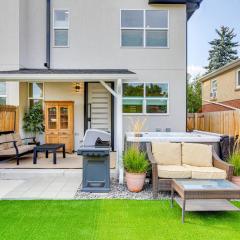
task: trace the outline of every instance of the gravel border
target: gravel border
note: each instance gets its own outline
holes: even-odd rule
[[[115,178],[111,179],[111,191],[108,193],[89,193],[83,192],[81,191],[82,187],[82,185],[80,185],[75,196],[75,199],[79,200],[96,199],[121,199],[140,200],[153,200],[152,192],[152,188],[150,184],[146,183],[142,192],[138,193],[133,193],[129,191],[128,190],[126,184],[120,186],[118,182]],[[170,198],[170,194],[166,192],[163,193],[159,193],[157,199],[168,199]]]

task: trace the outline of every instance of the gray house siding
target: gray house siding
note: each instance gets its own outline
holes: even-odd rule
[[[145,130],[152,130],[170,128],[174,131],[185,131],[186,123],[186,24],[187,18],[185,5],[171,4],[149,5],[147,0],[77,0],[52,0],[52,9],[65,9],[69,10],[70,17],[69,36],[69,47],[63,48],[53,47],[53,37],[51,37],[51,67],[58,69],[128,69],[136,73],[139,82],[160,82],[169,84],[169,113],[166,115],[124,115],[124,132],[132,129],[132,123],[137,118],[146,119]],[[1,29],[6,35],[1,41],[8,47],[2,49],[0,57],[0,66],[6,70],[18,68],[43,68],[46,61],[46,0],[11,0],[9,1],[2,1],[0,11],[4,13],[3,9],[7,7],[13,17],[9,23],[8,30],[4,29],[2,21],[0,23]],[[120,9],[164,9],[169,10],[169,48],[162,49],[156,48],[124,48],[120,46]],[[10,41],[8,36],[12,36]],[[18,8],[20,14],[18,17]],[[6,18],[9,13],[6,13]]]

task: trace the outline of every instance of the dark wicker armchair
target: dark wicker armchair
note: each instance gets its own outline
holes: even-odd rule
[[[33,150],[34,148],[37,144],[35,137],[20,139],[20,136],[17,134],[11,133],[13,134],[4,134],[0,135],[0,160],[9,160],[16,159],[17,161],[17,165],[19,165],[20,158],[25,155],[31,153],[33,153]],[[21,141],[29,141],[27,140],[32,140],[31,144],[25,144]]]

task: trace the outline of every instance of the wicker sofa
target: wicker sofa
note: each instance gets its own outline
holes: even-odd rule
[[[170,191],[172,179],[226,179],[231,180],[233,173],[233,166],[221,160],[218,156],[214,150],[212,146],[203,144],[189,143],[173,143],[153,142],[151,143],[147,143],[147,155],[152,167],[152,174],[151,174],[153,189],[153,197],[156,198],[159,191]]]
[[[20,135],[17,133],[11,133],[7,134],[4,134],[0,135],[0,160],[7,160],[16,159],[17,161],[17,165],[19,165],[20,157],[30,153],[33,153],[33,150],[37,143],[36,142],[35,137],[33,137],[21,139]],[[25,142],[30,141],[28,140],[32,140],[31,144],[25,144]]]

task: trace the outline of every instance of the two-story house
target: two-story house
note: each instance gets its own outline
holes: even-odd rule
[[[202,0],[87,0],[9,0],[0,2],[0,54],[0,80],[11,85],[9,96],[2,97],[10,100],[6,102],[19,106],[20,112],[20,128],[24,113],[27,109],[37,103],[41,102],[45,112],[45,142],[65,142],[69,151],[77,149],[86,129],[91,128],[103,129],[111,132],[113,148],[121,154],[124,132],[132,130],[135,120],[139,119],[145,122],[144,130],[151,131],[170,129],[174,131],[186,131],[186,125],[187,28],[187,22],[195,11],[199,7]]]
[[[209,74],[203,76],[200,80],[202,83],[202,112],[206,112],[225,111],[235,109],[235,108],[240,109],[240,59],[238,59],[230,63]]]

